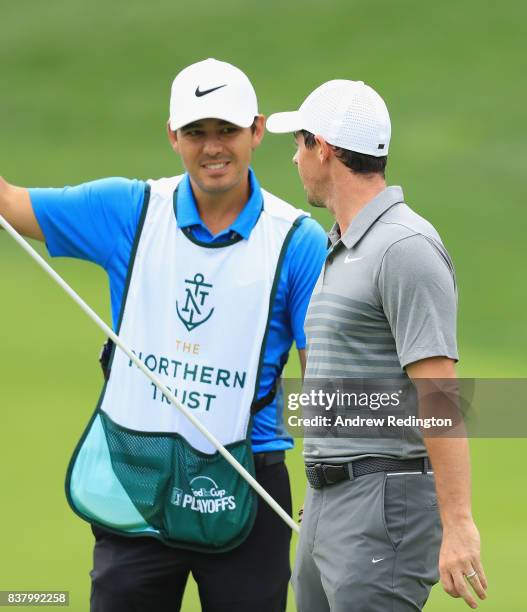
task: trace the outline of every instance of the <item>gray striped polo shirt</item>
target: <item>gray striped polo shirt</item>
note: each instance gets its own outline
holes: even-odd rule
[[[408,382],[404,367],[418,360],[438,355],[458,360],[456,340],[457,293],[453,264],[435,228],[405,204],[402,188],[393,186],[385,189],[363,208],[342,237],[336,224],[328,235],[332,246],[313,293],[306,316],[307,356],[306,379],[362,378],[375,379],[398,379]],[[419,429],[405,427],[400,438],[389,439],[328,436],[324,438],[305,438],[304,455],[306,461],[342,462],[362,456],[371,455],[407,458],[425,456],[426,452]]]

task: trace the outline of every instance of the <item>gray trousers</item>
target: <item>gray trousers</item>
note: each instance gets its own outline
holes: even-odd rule
[[[432,474],[397,474],[375,473],[315,490],[308,486],[292,581],[298,612],[407,612],[421,610],[427,599],[431,588],[438,579],[438,558],[442,534]]]

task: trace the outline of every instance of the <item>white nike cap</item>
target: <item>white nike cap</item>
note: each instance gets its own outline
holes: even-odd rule
[[[362,81],[332,80],[321,85],[310,94],[297,111],[272,114],[267,120],[266,127],[270,132],[283,133],[305,130],[322,137],[330,144],[344,149],[377,157],[387,156],[391,133],[391,123],[386,105],[378,93]]]
[[[239,69],[228,63],[210,58],[188,66],[175,77],[171,87],[170,110],[170,128],[174,131],[183,126],[196,121],[207,118],[214,118],[224,120],[244,128],[251,126],[258,111],[257,97],[253,87],[247,76]]]

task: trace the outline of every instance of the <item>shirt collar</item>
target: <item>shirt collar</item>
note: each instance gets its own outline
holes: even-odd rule
[[[252,230],[257,222],[262,210],[263,200],[261,189],[253,170],[249,168],[250,197],[236,219],[223,233],[235,231],[244,239],[248,239]],[[200,225],[204,228],[207,229],[200,217],[195,198],[192,189],[189,175],[186,174],[178,186],[177,203],[177,222],[179,227],[182,228]]]
[[[401,187],[397,186],[391,186],[386,188],[368,203],[356,216],[343,236],[341,238],[339,226],[335,223],[329,233],[329,239],[333,245],[340,239],[348,249],[353,248],[361,239],[375,222],[388,210],[396,204],[404,202],[404,195]]]

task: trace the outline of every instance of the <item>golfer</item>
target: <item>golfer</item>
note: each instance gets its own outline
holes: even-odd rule
[[[298,111],[273,114],[267,122],[269,132],[293,132],[297,148],[294,160],[311,205],[326,207],[337,220],[329,235],[331,248],[313,294],[306,319],[307,347],[306,379],[343,378],[382,379],[408,380],[453,379],[458,358],[456,343],[456,283],[452,262],[435,228],[407,205],[401,187],[385,185],[385,171],[392,127],[384,100],[370,87],[359,81],[335,80],[323,84],[309,95]],[[480,537],[471,515],[469,454],[466,438],[423,437],[418,429],[404,428],[399,437],[320,437],[305,440],[304,452],[308,486],[293,581],[299,612],[376,612],[421,610],[439,575],[446,591],[454,597],[462,597],[473,609],[477,606],[472,590],[483,600],[487,584],[480,558]]]
[[[261,188],[249,163],[264,134],[264,117],[259,113],[254,89],[246,75],[233,65],[209,59],[184,68],[173,81],[167,130],[169,142],[186,169],[185,175],[146,181],[111,178],[59,189],[25,189],[0,181],[0,214],[23,235],[45,241],[51,255],[85,259],[103,267],[109,275],[114,329],[142,362],[153,372],[287,511],[291,513],[290,487],[283,456],[293,443],[282,422],[283,396],[278,381],[294,339],[305,365],[303,325],[308,302],[325,256],[326,238],[321,227],[306,214]],[[105,384],[95,411],[72,457],[65,486],[71,508],[91,525],[96,539],[92,577],[91,610],[95,612],[178,611],[190,572],[197,581],[203,610],[210,612],[276,612],[285,610],[290,569],[289,560],[290,530],[201,435],[120,350],[109,347]]]

